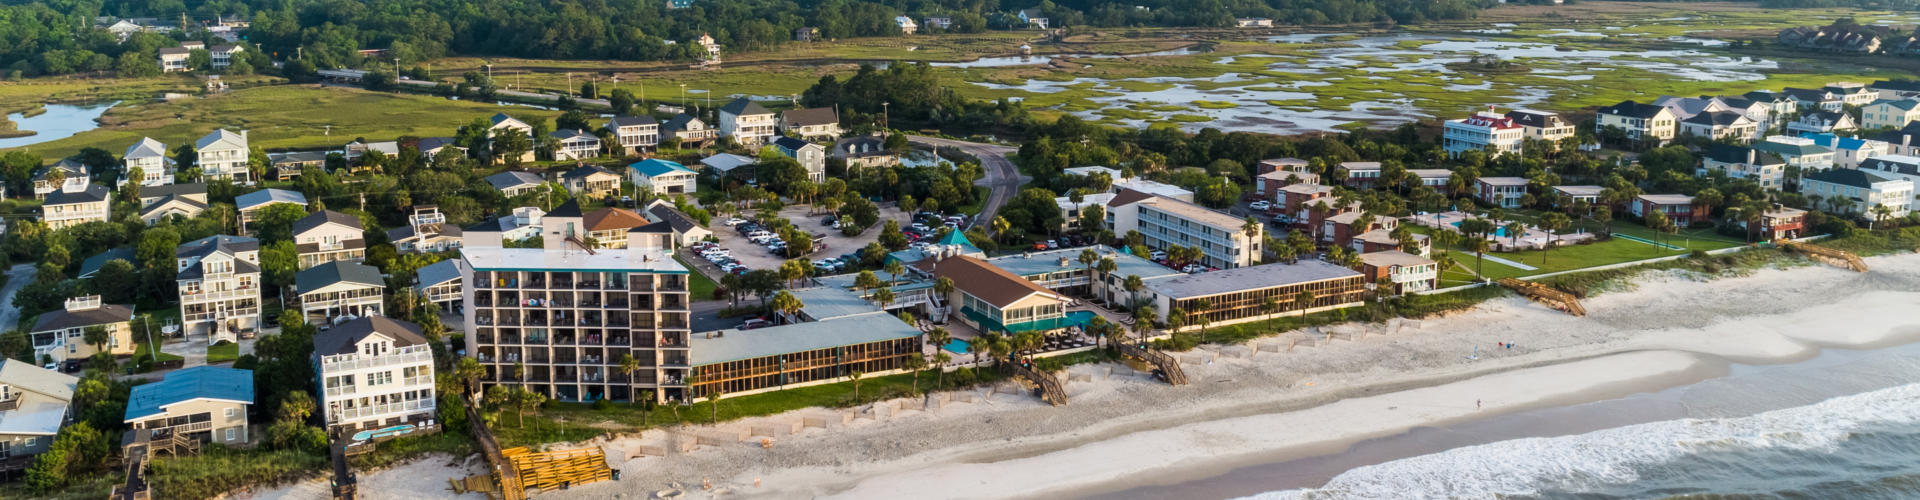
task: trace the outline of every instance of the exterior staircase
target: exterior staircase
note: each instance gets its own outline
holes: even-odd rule
[[[1152,365],[1162,373],[1166,381],[1175,386],[1187,385],[1188,381],[1177,360],[1163,352],[1141,348],[1125,342],[1116,343],[1122,356],[1138,359]]]

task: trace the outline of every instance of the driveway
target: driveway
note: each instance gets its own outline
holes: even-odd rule
[[[1022,176],[1008,157],[1018,149],[1010,146],[909,135],[908,139],[912,143],[943,148],[957,149],[980,160],[984,174],[983,179],[976,181],[976,185],[989,187],[990,194],[979,215],[973,219],[975,224],[990,224],[999,209],[1007,203],[1030,178]]]
[[[13,266],[7,270],[8,280],[3,289],[0,289],[0,324],[10,330],[20,328],[16,324],[20,318],[20,311],[13,303],[13,299],[17,292],[26,284],[31,282],[36,271],[34,264],[26,263]]]

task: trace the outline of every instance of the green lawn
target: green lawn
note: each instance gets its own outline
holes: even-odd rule
[[[223,342],[215,345],[209,346],[207,364],[215,364],[235,361],[239,356],[239,346],[237,343]]]
[[[1713,229],[1687,229],[1672,235],[1661,234],[1637,223],[1615,220],[1610,227],[1615,235],[1627,235],[1664,243],[1687,250],[1673,250],[1623,238],[1615,238],[1595,243],[1558,247],[1548,251],[1492,252],[1486,254],[1538,268],[1534,270],[1524,270],[1489,260],[1479,263],[1482,275],[1494,279],[1534,275],[1670,256],[1693,250],[1713,250],[1743,245],[1744,241],[1717,234]],[[1475,254],[1460,246],[1450,252],[1458,264],[1455,268],[1443,271],[1440,286],[1451,286],[1474,282]],[[1534,210],[1506,214],[1511,219],[1530,223],[1536,221],[1539,213]],[[1575,228],[1591,232],[1603,230],[1602,225],[1589,219],[1575,223]],[[1415,232],[1427,233],[1432,230],[1415,226]],[[1567,229],[1562,234],[1569,234],[1576,229]],[[1436,248],[1436,253],[1448,250]]]
[[[699,271],[695,270],[694,266],[676,256],[676,260],[689,269],[689,292],[691,296],[691,300],[696,302],[714,300],[713,295],[718,286],[716,282]]]

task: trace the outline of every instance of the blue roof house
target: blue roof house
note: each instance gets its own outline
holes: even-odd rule
[[[125,422],[134,430],[151,430],[158,436],[179,435],[204,442],[235,446],[249,443],[248,408],[254,401],[253,371],[215,366],[198,366],[168,373],[162,381],[133,387],[125,414]]]
[[[655,158],[631,164],[631,180],[636,187],[645,186],[649,188],[656,194],[662,195],[679,194],[693,194],[697,188],[697,172],[676,162]]]

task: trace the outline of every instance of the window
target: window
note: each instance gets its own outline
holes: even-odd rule
[[[224,416],[229,419],[234,418],[237,414],[237,409],[230,407],[224,410]],[[231,437],[228,438],[231,439]]]
[[[225,441],[233,441],[237,440],[237,428],[226,428],[225,431]]]

